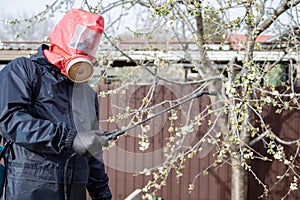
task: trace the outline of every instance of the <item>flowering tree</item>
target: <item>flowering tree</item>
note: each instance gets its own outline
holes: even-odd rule
[[[168,105],[180,104],[206,90],[216,92],[217,96],[210,96],[210,104],[203,110],[196,110],[196,114],[186,108],[188,116],[182,124],[175,123],[179,117],[177,109],[171,109],[168,113],[169,126],[168,130],[170,134],[163,150],[165,155],[165,161],[154,167],[152,166],[141,172],[148,175],[152,174],[153,179],[145,186],[144,191],[155,193],[156,189],[165,185],[165,180],[173,168],[176,172],[177,176],[181,176],[185,160],[203,152],[203,148],[209,151],[214,145],[216,149],[214,166],[228,163],[232,166],[231,171],[232,176],[231,199],[246,199],[245,184],[246,173],[252,175],[264,189],[262,196],[267,196],[273,188],[262,182],[252,169],[251,161],[258,159],[267,162],[277,161],[283,163],[286,167],[285,174],[291,177],[285,198],[293,192],[298,191],[300,175],[299,170],[299,154],[300,142],[299,138],[288,139],[282,138],[269,126],[263,112],[265,106],[271,106],[275,108],[278,115],[287,110],[298,112],[299,108],[299,93],[297,93],[295,76],[296,72],[299,32],[299,0],[288,1],[258,0],[217,0],[213,1],[197,0],[176,1],[172,0],[153,1],[149,0],[116,0],[114,1],[99,1],[95,3],[84,1],[81,6],[86,8],[93,12],[103,14],[107,22],[104,41],[112,47],[107,51],[102,51],[97,61],[102,67],[103,72],[101,78],[106,79],[111,70],[111,65],[116,57],[110,50],[115,50],[119,52],[118,57],[122,57],[126,62],[135,67],[130,69],[122,68],[118,78],[122,82],[115,89],[105,92],[100,92],[100,96],[114,95],[125,91],[129,88],[128,83],[146,83],[151,85],[137,108],[124,106],[114,115],[105,120],[114,123],[118,122],[126,127],[136,124],[145,118],[153,116],[159,107],[167,103]],[[186,93],[179,95],[177,100],[163,100],[153,104],[154,94],[159,84],[186,85],[197,85]],[[225,65],[218,65],[213,58],[211,49],[223,50],[233,47],[236,53],[228,61]],[[142,42],[144,46],[134,47],[153,52],[153,55],[140,54],[136,51],[134,55],[120,46],[124,38]],[[151,127],[158,124],[140,125],[139,143],[141,151],[146,151],[151,144],[149,138]],[[171,71],[178,62],[191,68],[198,73],[193,79],[183,81],[175,75],[180,70]],[[207,132],[198,141],[185,144],[188,137],[204,124],[208,126]],[[173,60],[164,57],[173,53],[172,48],[182,51],[182,56],[180,60]],[[271,35],[270,43],[260,43],[258,38],[264,35]],[[254,147],[258,143],[263,144],[266,154],[262,154]],[[287,146],[294,146],[296,151],[291,154],[286,152]],[[230,37],[237,34],[242,34],[245,39],[236,38],[230,41]],[[264,59],[258,61],[259,52],[266,52]],[[63,1],[55,1],[51,8],[59,4],[63,5]],[[191,191],[195,188],[192,182],[187,189]],[[283,176],[279,174],[277,184],[283,180]],[[127,34],[116,34],[127,31]],[[138,58],[134,57],[139,54]]]
[[[217,146],[216,159],[215,163],[219,165],[228,161],[232,167],[232,188],[231,195],[232,199],[245,199],[245,179],[246,171],[250,172],[264,188],[264,195],[268,195],[271,189],[259,179],[251,168],[250,160],[259,159],[266,161],[277,160],[287,166],[288,173],[293,177],[290,183],[290,187],[285,197],[293,191],[298,190],[299,180],[299,174],[296,167],[297,153],[299,149],[299,139],[293,140],[283,140],[269,127],[262,114],[263,107],[267,105],[278,107],[276,112],[280,113],[284,110],[298,109],[298,95],[295,89],[295,66],[293,62],[299,60],[288,59],[289,74],[284,81],[280,75],[283,69],[279,66],[289,55],[298,52],[297,39],[297,34],[294,28],[298,26],[297,19],[298,5],[300,1],[228,1],[171,1],[128,1],[127,7],[123,1],[116,1],[105,7],[93,7],[101,11],[121,4],[126,12],[135,7],[140,7],[144,12],[139,17],[140,21],[151,18],[151,23],[147,20],[148,29],[132,30],[137,37],[144,36],[151,40],[155,37],[154,30],[166,29],[170,30],[169,37],[176,41],[182,41],[181,47],[185,54],[184,60],[191,64],[198,73],[199,77],[194,81],[188,83],[202,83],[198,90],[191,91],[191,96],[207,87],[211,91],[217,91],[218,95],[211,98],[211,104],[205,112],[201,112],[188,123],[174,129],[170,126],[169,131],[176,133],[171,135],[166,146],[168,161],[156,169],[152,169],[153,179],[146,187],[146,192],[152,187],[160,188],[154,182],[160,180],[160,185],[164,185],[164,179],[172,167],[179,172],[185,158],[192,157],[201,151],[204,143],[210,143]],[[227,65],[220,70],[213,62],[209,54],[212,42],[219,45],[218,49],[227,48],[228,36],[237,33],[245,34],[245,39],[239,50],[241,58],[233,57]],[[257,40],[262,34],[271,34],[275,40],[267,46],[269,52],[276,49],[278,44],[282,45],[278,54],[271,64],[267,62],[269,57],[263,63],[255,61],[255,52],[266,50]],[[179,151],[178,145],[182,145],[184,138],[195,130],[195,126],[200,126],[209,112],[209,131],[197,142],[184,151]],[[164,67],[171,63],[167,63],[158,59],[154,62],[155,70],[151,70],[144,61],[137,64],[153,76],[153,87],[159,82],[178,84],[182,83],[170,80],[169,76],[164,77],[160,71],[164,71]],[[134,114],[133,118],[141,119],[141,111],[150,109],[149,97],[145,96],[141,108]],[[199,61],[195,60],[191,54],[187,45],[183,41],[192,40],[198,51]],[[263,156],[253,146],[259,141],[263,143],[269,156]],[[297,150],[290,156],[286,156],[284,145],[295,145]],[[148,141],[147,134],[142,134],[140,142],[142,149],[148,147]],[[169,120],[175,120],[177,112],[173,111]],[[282,42],[283,32],[287,32],[286,42]],[[284,85],[284,90],[276,88],[276,84]],[[129,56],[124,55],[131,61],[136,61]],[[122,20],[120,15],[115,21]],[[188,190],[193,190],[193,183]],[[283,24],[289,24],[288,28]],[[275,77],[276,83],[272,82]],[[177,173],[179,177],[181,173]]]

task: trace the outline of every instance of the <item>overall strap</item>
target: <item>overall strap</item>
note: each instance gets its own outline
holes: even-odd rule
[[[0,159],[2,159],[3,158],[6,151],[8,148],[10,150],[12,159],[13,161],[15,158],[15,154],[13,149],[12,146],[13,143],[9,141],[7,142],[6,142],[4,146],[3,145],[2,150],[0,154]]]

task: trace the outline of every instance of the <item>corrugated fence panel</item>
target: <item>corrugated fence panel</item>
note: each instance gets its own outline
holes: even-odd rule
[[[150,168],[161,164],[165,159],[162,147],[166,145],[166,138],[170,136],[169,129],[171,123],[168,119],[170,113],[165,113],[149,121],[145,122],[143,126],[150,125],[150,129],[147,133],[150,143],[149,149],[143,152],[139,148],[139,135],[142,135],[141,127],[134,128],[126,133],[128,135],[120,137],[116,142],[116,145],[104,151],[104,158],[107,171],[110,179],[109,183],[113,194],[113,200],[123,200],[136,189],[141,189],[152,177],[136,174],[146,168]],[[216,150],[211,146],[207,146],[204,153],[186,161],[183,176],[177,179],[175,171],[171,171],[170,175],[166,181],[167,185],[156,193],[157,197],[161,197],[165,200],[230,200],[231,180],[231,169],[229,165],[225,164],[218,168],[209,169],[208,175],[201,175],[194,179],[201,171],[214,162],[213,154]],[[100,124],[101,128],[112,131],[127,126],[130,122],[131,116],[128,118],[124,117],[126,108],[132,111],[139,108],[145,100],[144,97],[147,96],[151,106],[163,101],[176,99],[189,93],[193,88],[189,86],[160,85],[156,86],[155,91],[151,92],[151,86],[136,86],[130,85],[125,92],[117,92],[118,94],[107,95],[99,98]],[[269,124],[271,128],[283,138],[290,140],[299,138],[300,118],[300,112],[291,112],[285,111],[281,115],[275,114],[276,108],[265,107],[264,110],[264,118]],[[276,161],[268,163],[257,160],[252,162],[252,168],[259,178],[270,187],[276,182],[278,174],[283,174],[287,167]],[[175,127],[185,123],[190,119],[186,116],[196,116],[209,102],[209,98],[204,96],[196,100],[185,104],[176,109],[179,120],[174,121]],[[249,175],[248,196],[248,200],[257,199],[263,192],[263,188],[254,180],[252,175]],[[289,187],[286,181],[274,186],[267,199],[272,199],[276,200],[287,192]],[[196,134],[187,139],[190,144],[197,141],[204,135],[208,127],[204,124],[199,129]],[[171,102],[167,102],[155,108],[153,113],[157,113],[169,107]],[[100,85],[99,91],[108,91],[114,89],[115,85]],[[259,150],[263,155],[267,155],[261,142],[255,145],[255,149]],[[287,198],[292,200],[300,199],[300,194],[294,193]],[[190,194],[188,191],[188,185],[194,181],[195,188]],[[295,147],[291,147],[291,152],[295,152]],[[146,112],[141,118],[147,118]],[[300,165],[298,158],[295,164]],[[105,121],[111,118],[110,122]],[[117,119],[112,117],[117,115]],[[285,179],[290,179],[293,177],[288,177]]]
[[[293,171],[288,171],[288,166],[277,160],[270,162],[265,162],[258,160],[254,160],[251,164],[253,170],[261,181],[266,184],[268,188],[271,188],[271,190],[267,197],[261,199],[274,200],[280,199],[285,195],[286,195],[290,187],[290,183],[293,179]],[[275,112],[279,107],[270,107],[264,107],[263,113],[263,117],[270,130],[271,130],[282,139],[289,141],[296,140],[300,138],[300,112],[295,110],[291,111],[289,110],[285,110],[279,114]],[[249,175],[248,200],[257,199],[262,195],[264,191],[262,186],[256,181],[252,175]],[[294,164],[299,167],[300,164],[299,155],[294,155],[297,148],[296,144],[291,145],[283,145],[285,149],[287,160],[291,157],[296,158]],[[272,158],[270,154],[267,153],[262,142],[258,142],[254,147],[256,149],[263,155]],[[300,199],[300,191],[295,191],[290,194],[286,199],[291,200],[296,200]],[[277,183],[279,180],[279,176],[283,176],[283,181]],[[300,169],[296,167],[296,173],[300,174]],[[299,92],[299,88],[295,88],[298,90],[295,92]],[[286,100],[289,101],[288,97]]]
[[[166,145],[166,138],[170,136],[168,130],[172,123],[168,119],[171,113],[165,113],[151,120],[144,123],[144,126],[150,125],[150,129],[147,135],[149,136],[150,146],[145,152],[140,152],[138,143],[141,140],[137,137],[142,134],[140,126],[129,131],[126,135],[118,139],[115,146],[105,151],[104,158],[107,170],[110,180],[110,186],[115,200],[123,200],[136,189],[141,189],[152,177],[136,174],[146,168],[150,168],[160,165],[165,159],[162,147]],[[195,190],[191,193],[188,192],[188,185],[191,184],[200,171],[205,168],[214,161],[212,152],[202,158],[196,156],[185,163],[185,169],[182,177],[177,178],[175,171],[171,171],[169,176],[166,181],[167,185],[160,190],[157,191],[156,196],[165,199],[179,200],[210,199],[228,199],[231,191],[227,189],[230,182],[228,171],[228,166],[218,169],[211,170],[208,175],[202,175],[195,179]],[[157,113],[177,103],[170,101],[187,95],[193,89],[189,86],[159,85],[152,92],[150,86],[129,86],[125,93],[110,95],[103,97],[99,97],[100,123],[100,127],[111,131],[117,129],[127,126],[130,122],[128,118],[119,121],[115,119],[108,123],[105,119],[113,119],[112,116],[117,116],[121,117],[125,112],[124,108],[138,109],[141,105],[145,96],[149,96],[150,106],[165,101],[169,101],[156,107],[153,112]],[[174,121],[174,127],[184,124],[195,117],[208,103],[209,99],[204,96],[199,99],[176,108],[178,120]],[[196,135],[188,137],[185,142],[190,143],[197,141],[205,132],[207,127],[203,126]],[[108,91],[113,89],[115,85],[101,85],[98,89],[101,91]],[[146,114],[142,118],[147,118]]]

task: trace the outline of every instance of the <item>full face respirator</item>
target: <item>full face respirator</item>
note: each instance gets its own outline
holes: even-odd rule
[[[85,82],[91,79],[94,72],[93,61],[96,55],[100,40],[104,27],[104,19],[100,15],[88,12],[81,9],[71,9],[58,23],[50,34],[49,37],[50,43],[49,50],[44,50],[43,52],[48,61],[58,67],[64,75],[74,82]]]

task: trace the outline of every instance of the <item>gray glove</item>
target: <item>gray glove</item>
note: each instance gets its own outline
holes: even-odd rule
[[[106,131],[100,130],[94,130],[90,131],[78,132],[73,141],[72,147],[75,152],[82,156],[90,157],[91,155],[97,158],[99,154],[102,154],[102,147],[104,146],[108,146],[108,140],[105,136]]]

